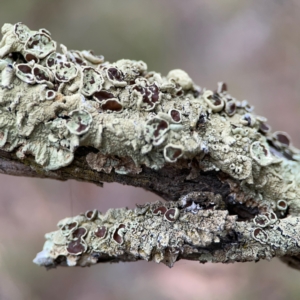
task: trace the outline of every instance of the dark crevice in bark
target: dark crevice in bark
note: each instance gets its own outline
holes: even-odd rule
[[[91,170],[86,161],[86,155],[92,152],[97,154],[98,150],[91,147],[79,147],[75,154],[75,158],[72,164],[56,171],[45,171],[41,166],[36,164],[33,157],[27,156],[25,161],[20,161],[14,153],[9,153],[4,151],[0,151],[0,172],[4,174],[22,176],[44,178],[49,178],[59,180],[75,179],[75,180],[93,183],[101,187],[103,182],[115,182],[126,185],[143,188],[148,191],[152,192],[167,201],[176,201],[182,196],[186,195],[191,192],[207,192],[221,195],[222,199],[225,204],[224,208],[228,209],[229,213],[233,215],[238,215],[239,220],[249,220],[258,214],[258,208],[248,208],[243,204],[232,202],[230,196],[231,191],[229,185],[225,180],[228,176],[221,172],[210,171],[206,172],[200,171],[197,177],[191,180],[186,179],[191,170],[187,168],[179,168],[175,165],[169,164],[157,171],[143,166],[143,171],[137,175],[122,175],[112,172],[108,174]]]

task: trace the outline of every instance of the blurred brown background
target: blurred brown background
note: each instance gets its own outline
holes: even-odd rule
[[[58,43],[62,43],[71,49],[91,49],[112,61],[123,58],[130,58],[147,62],[149,70],[155,70],[165,75],[170,69],[181,68],[187,71],[199,86],[215,89],[218,80],[227,82],[231,94],[240,100],[246,99],[256,106],[256,112],[267,117],[274,130],[281,130],[289,132],[296,146],[300,146],[299,124],[300,112],[300,0],[224,0],[220,1],[204,0],[103,0],[53,0],[49,1],[25,0],[0,0],[0,24],[22,21],[32,29],[47,28]],[[104,212],[110,207],[133,207],[137,203],[157,200],[156,196],[139,189],[113,184],[105,184],[103,189],[91,185],[73,181],[67,182],[0,176],[0,300],[123,299],[300,299],[299,272],[290,269],[278,261],[227,265],[201,264],[181,261],[172,269],[153,263],[142,262],[122,264],[107,264],[84,269],[74,268],[62,268],[46,272],[32,263],[35,254],[40,251],[44,242],[44,233],[54,230],[59,219],[96,208]]]

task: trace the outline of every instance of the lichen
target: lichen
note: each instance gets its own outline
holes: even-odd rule
[[[18,157],[23,160],[29,153],[47,170],[55,170],[72,163],[75,150],[81,146],[91,146],[97,149],[101,155],[110,155],[116,158],[130,158],[138,170],[144,166],[157,170],[168,164],[183,160],[196,159],[203,170],[220,170],[228,174],[233,178],[244,182],[245,191],[251,189],[258,196],[264,188],[263,199],[276,203],[282,199],[290,203],[300,196],[292,185],[288,192],[282,189],[293,164],[300,159],[299,152],[292,144],[289,136],[282,132],[271,132],[265,118],[255,115],[247,101],[240,102],[229,94],[225,83],[220,83],[216,92],[198,88],[183,70],[171,70],[166,78],[155,72],[148,72],[145,62],[121,60],[114,63],[104,62],[103,56],[97,56],[89,51],[69,50],[61,44],[62,53],[55,52],[55,43],[45,30],[31,31],[23,24],[19,23],[15,25],[5,24],[2,29],[4,35],[1,44],[0,52],[1,64],[1,78],[0,101],[1,109],[0,124],[1,136],[1,150],[12,151],[18,147]],[[76,117],[79,123],[75,119],[74,111],[81,111],[90,117],[89,121],[80,121],[80,116]],[[27,61],[23,58],[29,53],[37,58]],[[91,167],[95,169],[102,169],[93,163]],[[36,48],[31,46],[34,40],[37,44]]]
[[[183,248],[187,245],[197,248],[221,245],[221,240],[228,238],[235,226],[235,216],[229,216],[227,211],[220,211],[200,210],[186,214],[185,209],[181,208],[179,202],[168,202],[163,207],[161,202],[151,203],[146,204],[133,210],[123,209],[110,209],[104,215],[98,211],[93,219],[87,218],[87,213],[60,221],[58,225],[60,230],[46,234],[47,241],[42,252],[38,254],[34,262],[49,268],[59,265],[76,266],[89,266],[101,262],[101,257],[109,257],[117,259],[121,256],[126,257],[133,257],[150,261],[161,262],[172,268],[181,251],[170,252],[171,249]]]
[[[82,146],[93,149],[85,158],[90,170],[121,175],[137,175],[146,169],[159,170],[170,167],[191,170],[185,180],[192,181],[201,173],[214,172],[221,182],[229,185],[231,193],[226,198],[217,201],[219,206],[236,212],[238,206],[243,206],[249,219],[256,218],[248,235],[265,244],[271,239],[270,226],[281,220],[299,214],[300,151],[293,146],[290,135],[281,131],[273,132],[264,117],[255,114],[251,105],[245,100],[239,101],[229,94],[227,85],[221,82],[214,91],[196,86],[187,73],[182,70],[171,70],[167,76],[148,70],[145,62],[123,59],[113,63],[105,61],[103,55],[96,55],[91,51],[68,50],[66,46],[60,44],[61,52],[56,51],[56,43],[46,29],[32,31],[23,23],[5,24],[2,28],[3,37],[0,44],[0,149],[9,152],[15,151],[16,156],[26,164],[29,154],[45,171],[56,170],[71,165],[77,149]],[[125,220],[120,220],[112,227],[105,225],[92,229],[106,241],[113,234],[116,246],[126,245],[127,227]],[[81,248],[85,252],[87,235],[82,242],[77,240],[68,247],[73,256],[69,264],[75,264]],[[168,207],[172,211],[156,214],[170,225],[177,224],[177,209]],[[172,262],[178,254],[172,247],[163,253],[152,254],[156,261],[163,260],[168,256]],[[197,212],[199,208],[210,208],[209,204],[203,205],[190,200],[187,212]],[[142,256],[148,259],[151,251],[145,248]],[[165,236],[160,237],[164,244],[169,245],[169,237]]]
[[[71,218],[66,218],[58,223],[59,230],[46,234],[46,241],[43,249],[34,260],[36,264],[50,268],[58,266],[79,266],[84,267],[107,261],[135,261],[141,259],[164,264],[171,268],[177,260],[184,259],[197,260],[202,263],[209,262],[218,262],[227,263],[239,261],[255,261],[276,257],[299,255],[300,240],[299,236],[300,224],[300,218],[290,216],[283,219],[277,219],[274,213],[255,216],[253,222],[237,222],[237,217],[229,215],[227,210],[203,208],[195,205],[191,211],[187,205],[187,198],[181,201],[164,203],[159,202],[137,206],[134,210],[124,209],[110,209],[104,214],[95,210],[91,211],[93,218],[88,218],[88,212]]]

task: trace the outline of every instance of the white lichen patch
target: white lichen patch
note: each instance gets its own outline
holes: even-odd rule
[[[218,262],[227,263],[239,261],[257,261],[261,259],[270,259],[275,256],[295,255],[299,254],[300,240],[299,236],[300,224],[299,217],[289,217],[279,220],[273,212],[259,215],[249,222],[236,222],[236,216],[230,216],[226,210],[218,210],[195,208],[191,210],[186,207],[186,198],[181,201],[164,203],[160,202],[138,206],[133,210],[123,209],[109,209],[104,215],[95,209],[71,218],[65,218],[58,223],[58,230],[45,235],[46,241],[43,249],[34,260],[36,264],[50,268],[58,266],[90,266],[102,262],[135,261],[140,259],[162,263],[171,268],[178,259],[186,259],[197,260],[202,263],[209,262]]]
[[[222,172],[240,184],[241,190],[251,196],[240,201],[259,207],[260,210],[273,208],[282,217],[287,211],[290,215],[299,210],[300,193],[297,187],[300,183],[299,172],[300,151],[292,145],[289,135],[280,131],[272,133],[266,119],[253,113],[253,107],[246,101],[238,101],[229,94],[225,83],[219,83],[216,92],[196,87],[187,73],[181,70],[173,70],[165,77],[158,73],[148,71],[145,62],[123,59],[113,63],[105,62],[103,56],[98,56],[90,51],[68,50],[66,46],[60,45],[62,53],[56,52],[56,44],[47,30],[32,31],[22,23],[14,25],[6,24],[2,27],[3,38],[0,43],[0,149],[6,151],[15,151],[21,161],[32,155],[36,162],[46,170],[56,170],[72,163],[77,148],[82,146],[95,148],[94,153],[87,158],[87,162],[92,170],[125,174],[139,174],[144,167],[158,170],[168,165],[178,166],[183,163],[190,166],[192,161],[204,172],[209,171]],[[279,200],[285,201],[287,207],[284,211],[281,206],[277,204]],[[121,240],[123,230],[119,228]]]
[[[34,262],[47,267],[52,267],[57,265],[80,266],[89,266],[101,262],[102,258],[117,259],[122,256],[126,257],[164,263],[171,268],[178,257],[185,252],[184,247],[190,247],[199,248],[208,247],[213,244],[215,248],[221,245],[221,240],[227,238],[235,227],[235,216],[229,216],[227,211],[200,210],[195,213],[187,213],[179,207],[179,202],[171,202],[164,204],[159,202],[138,207],[134,210],[122,209],[110,209],[104,215],[97,211],[91,211],[72,218],[66,218],[58,223],[59,230],[46,235],[46,242],[43,251],[38,254]]]

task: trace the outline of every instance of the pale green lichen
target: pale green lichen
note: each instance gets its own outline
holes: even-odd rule
[[[100,152],[89,155],[87,161],[93,170],[109,170],[121,174],[138,174],[144,166],[157,171],[168,164],[195,163],[203,171],[221,171],[229,175],[231,179],[240,183],[241,189],[247,197],[238,200],[250,207],[257,206],[261,212],[268,210],[279,211],[277,204],[278,200],[285,200],[291,214],[300,210],[299,202],[300,166],[300,152],[291,143],[289,136],[281,132],[272,133],[264,118],[253,114],[253,108],[245,101],[239,102],[229,94],[225,84],[220,82],[216,92],[197,87],[187,73],[181,70],[173,70],[165,77],[158,73],[148,71],[145,62],[122,59],[114,63],[104,62],[103,56],[97,56],[86,50],[81,51],[69,50],[64,45],[60,45],[62,53],[55,52],[55,43],[47,30],[31,31],[24,24],[19,23],[15,25],[5,24],[2,29],[3,37],[0,43],[0,70],[1,74],[0,103],[0,150],[15,151],[19,159],[25,159],[29,154],[34,156],[36,162],[46,170],[56,170],[72,163],[76,149],[81,146],[92,147]],[[111,164],[103,165],[103,156],[110,159]],[[79,113],[75,118],[74,111]]]
[[[107,256],[117,260],[119,257],[128,258],[151,260],[164,263],[171,268],[180,254],[186,246],[197,248],[221,245],[221,239],[226,240],[235,226],[236,216],[229,216],[227,211],[200,210],[186,214],[185,209],[181,207],[179,202],[172,202],[164,204],[157,202],[150,204],[146,204],[133,210],[123,209],[110,209],[104,215],[97,211],[91,211],[72,218],[66,218],[58,223],[59,230],[45,235],[47,240],[42,252],[38,254],[34,262],[47,267],[53,267],[57,265],[76,266],[89,266],[101,261],[101,257]],[[154,213],[162,207],[162,213]],[[90,218],[93,212],[94,218]]]
[[[98,263],[110,261],[135,261],[141,259],[163,263],[171,268],[178,259],[198,260],[203,263],[208,262],[218,262],[227,263],[239,261],[257,261],[261,259],[270,259],[276,256],[299,255],[300,237],[299,239],[300,217],[290,217],[278,220],[275,214],[268,213],[256,216],[253,222],[236,222],[236,216],[229,216],[227,210],[213,209],[204,209],[194,204],[188,204],[185,198],[181,201],[164,203],[159,202],[138,206],[135,210],[121,209],[110,209],[104,215],[96,210],[87,212],[71,218],[64,219],[58,223],[58,230],[47,234],[44,247],[34,260],[36,264],[50,268],[58,266],[90,266]],[[209,202],[216,204],[219,200],[213,195]]]
[[[66,127],[69,129],[70,133],[77,135],[82,135],[88,131],[92,122],[92,117],[87,111],[83,110],[75,110],[70,112],[68,116],[71,118],[67,120]]]
[[[28,53],[35,57],[39,59],[43,59],[44,58],[51,53],[55,51],[56,47],[56,42],[54,42],[48,34],[38,32],[31,35],[29,35],[29,37],[26,42],[23,49],[20,51],[25,57]]]
[[[82,84],[81,93],[86,96],[93,96],[93,94],[101,90],[103,82],[103,78],[101,74],[91,67],[84,67],[82,70],[83,75],[82,76]]]

